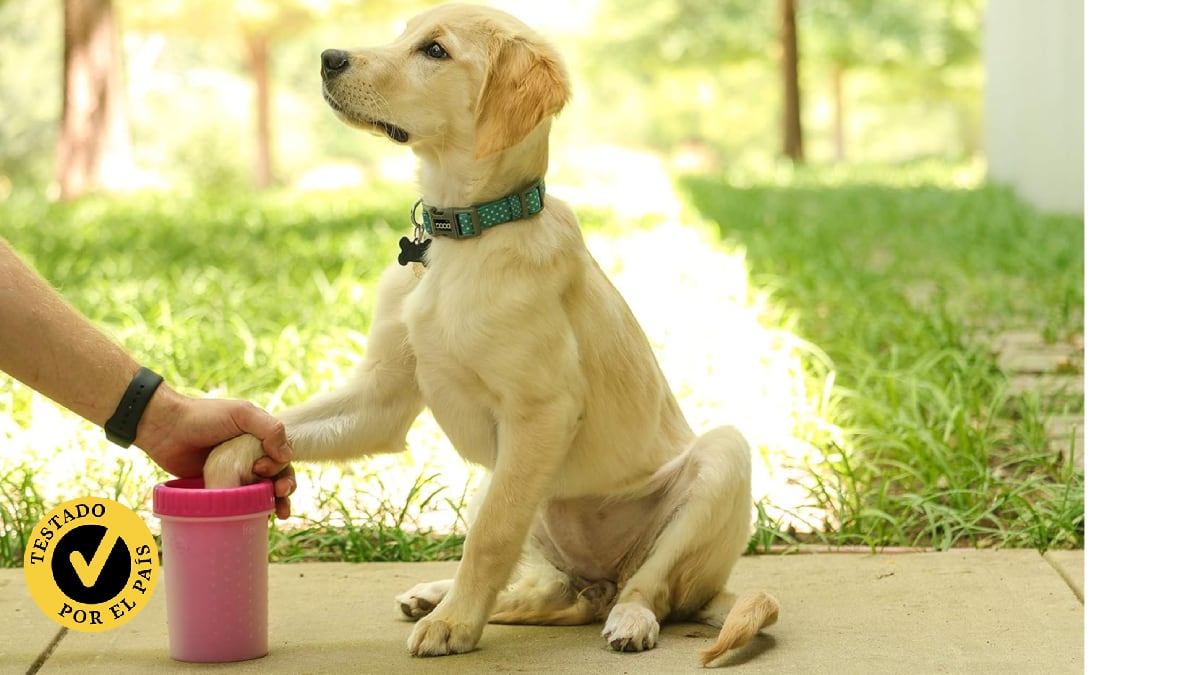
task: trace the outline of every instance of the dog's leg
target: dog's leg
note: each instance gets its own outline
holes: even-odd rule
[[[750,448],[739,432],[731,427],[721,427],[700,436],[689,449],[684,470],[690,474],[686,498],[673,518],[659,536],[646,560],[624,585],[603,629],[603,636],[612,649],[619,651],[641,651],[656,646],[660,622],[668,616],[683,618],[691,616],[704,607],[721,591],[736,560],[745,549],[750,530],[752,502],[750,487]]]
[[[401,315],[404,300],[419,281],[410,271],[394,265],[382,278],[365,357],[348,382],[340,389],[317,396],[302,404],[278,413],[277,417],[284,423],[295,461],[326,461],[350,459],[374,453],[401,450],[408,430],[424,405],[415,377],[416,362]],[[232,487],[254,481],[253,464],[263,454],[259,440],[247,433],[217,447],[208,458],[204,473],[206,487]]]
[[[587,582],[575,579],[555,567],[537,551],[528,551],[518,579],[500,594],[490,619],[490,623],[536,625],[584,625],[601,619],[611,606],[616,595],[616,584],[606,580]]]
[[[583,625],[600,620],[611,606],[616,594],[616,585],[609,581],[586,583],[577,581],[551,565],[540,554],[532,553],[522,564],[522,569],[517,580],[499,594],[489,622],[500,624],[543,625]],[[451,579],[419,584],[397,596],[397,610],[410,619],[418,619],[430,613],[449,591],[453,584]]]
[[[506,586],[519,559],[535,515],[550,490],[550,484],[564,458],[582,407],[575,398],[564,395],[500,419],[497,430],[497,460],[477,518],[470,528],[464,546],[464,555],[449,592],[433,612],[419,621],[407,639],[410,652],[418,656],[435,656],[469,651],[475,647],[500,591]]]

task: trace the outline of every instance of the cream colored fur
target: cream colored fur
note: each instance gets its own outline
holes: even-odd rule
[[[417,621],[407,643],[412,654],[425,657],[473,650],[487,621],[563,625],[606,621],[602,636],[615,650],[638,651],[656,646],[660,621],[693,619],[726,626],[705,663],[775,619],[778,604],[763,593],[737,604],[723,585],[745,546],[751,521],[750,448],[738,430],[725,426],[698,436],[689,428],[634,315],[586,249],[577,221],[567,204],[548,196],[544,211],[529,219],[497,226],[472,239],[433,241],[424,273],[391,263],[382,276],[365,358],[345,387],[280,413],[298,461],[347,460],[373,453],[402,451],[413,418],[426,406],[463,458],[491,469],[490,480],[477,502],[456,578],[417,586],[397,597],[399,609]],[[325,97],[346,123],[369,130],[402,129],[420,162],[419,183],[426,205],[462,206],[488,202],[528,185],[547,171],[549,122],[570,97],[566,75],[554,49],[528,27],[504,13],[483,7],[448,5],[423,13],[389,46],[349,51],[345,70],[325,77]],[[216,448],[204,472],[209,487],[229,486],[252,480],[251,465],[262,453],[258,440],[246,435]]]

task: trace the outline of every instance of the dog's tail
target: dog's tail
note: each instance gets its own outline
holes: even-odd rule
[[[705,666],[728,651],[745,645],[759,630],[776,622],[779,611],[779,603],[775,598],[764,592],[758,591],[738,596],[728,591],[722,591],[707,604],[696,616],[696,620],[721,628],[716,641],[700,653],[701,665]]]

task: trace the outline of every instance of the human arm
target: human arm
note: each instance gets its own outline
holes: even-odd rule
[[[112,415],[140,364],[71,306],[16,254],[7,241],[0,237],[0,369],[91,422],[101,426]],[[140,420],[134,443],[167,472],[188,478],[201,475],[205,458],[213,446],[246,432],[261,438],[265,456],[255,466],[256,474],[274,479],[278,514],[286,518],[291,509],[287,499],[295,487],[294,471],[290,468],[291,452],[282,423],[260,409],[244,401],[201,399],[181,395],[165,383],[154,392]]]

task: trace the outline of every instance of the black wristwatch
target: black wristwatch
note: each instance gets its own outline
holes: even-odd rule
[[[103,426],[108,440],[123,447],[129,447],[136,439],[138,425],[145,409],[154,392],[163,381],[161,376],[147,368],[139,367],[114,413]]]

